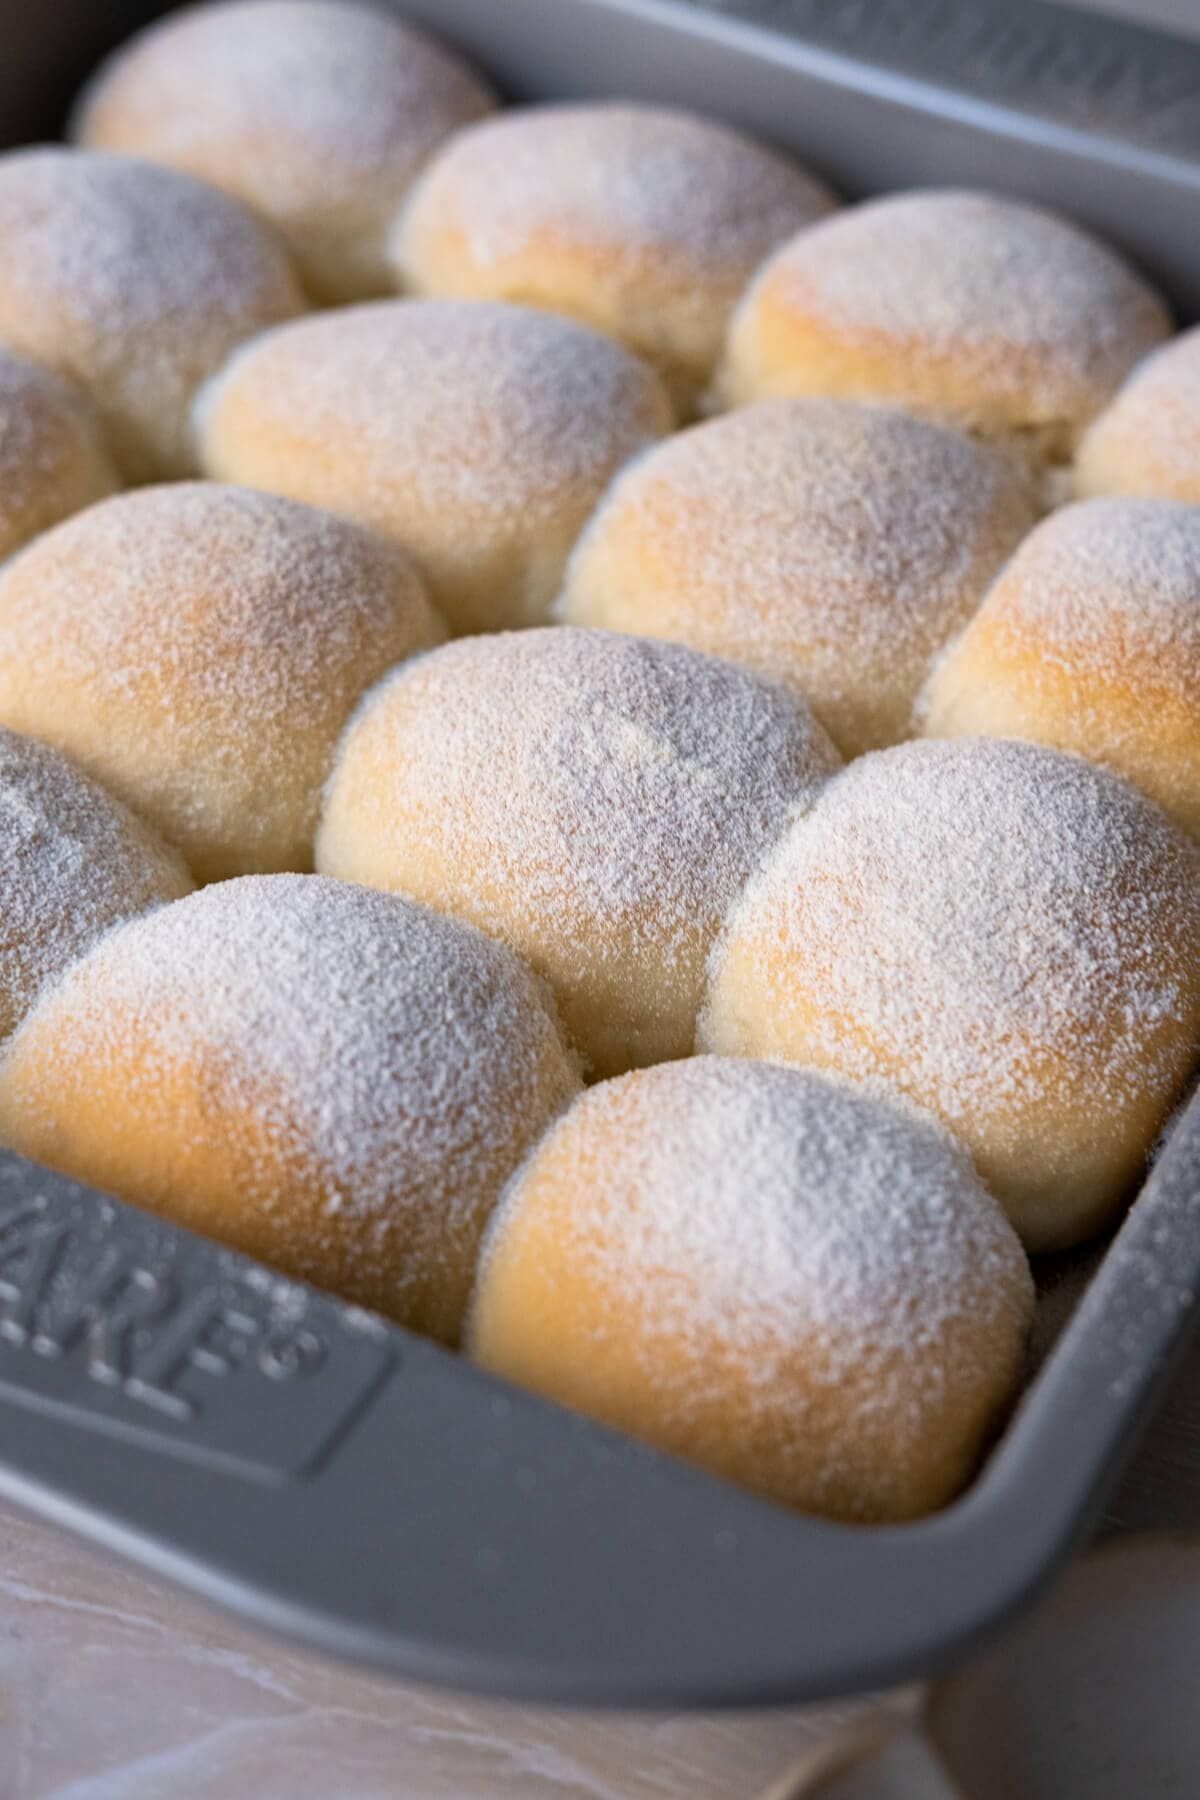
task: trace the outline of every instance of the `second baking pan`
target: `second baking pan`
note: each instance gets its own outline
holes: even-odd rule
[[[1142,1194],[1112,1244],[1041,1263],[1037,1366],[1020,1406],[969,1492],[938,1515],[903,1527],[847,1527],[793,1515],[494,1380],[438,1348],[19,1159],[0,1153],[0,1492],[282,1632],[405,1675],[526,1698],[673,1706],[814,1698],[912,1677],[953,1660],[1027,1600],[1092,1523],[1187,1333],[1200,1283],[1200,1101],[1177,1118]],[[1200,310],[1200,50],[1043,6],[798,0],[701,6],[674,0],[417,0],[404,8],[457,40],[516,94],[631,93],[694,104],[794,146],[850,192],[922,181],[981,182],[1055,202],[1129,248],[1189,312]],[[53,134],[73,83],[154,6],[62,3],[39,17],[0,0],[0,117],[7,138]]]

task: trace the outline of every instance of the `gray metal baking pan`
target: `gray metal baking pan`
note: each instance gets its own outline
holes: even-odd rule
[[[1200,1282],[1200,1099],[1180,1115],[1126,1221],[1110,1244],[1041,1262],[1038,1341],[1024,1398],[967,1493],[938,1515],[904,1527],[850,1528],[794,1515],[494,1380],[440,1349],[8,1154],[0,1153],[0,1493],[272,1628],[404,1676],[529,1699],[674,1706],[797,1701],[899,1681],[950,1663],[1025,1604],[1092,1525],[1194,1322]],[[1127,245],[1191,313],[1200,312],[1200,48],[1044,6],[969,0],[414,0],[406,9],[458,41],[516,95],[629,93],[688,102],[796,147],[850,193],[926,181],[983,182],[1057,203]],[[73,87],[100,54],[158,8],[68,0],[35,11],[0,0],[0,139],[52,135]]]

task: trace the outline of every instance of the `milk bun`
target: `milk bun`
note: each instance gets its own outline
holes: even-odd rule
[[[1192,836],[1200,839],[1200,507],[1168,500],[1130,498],[1089,500],[1057,511],[1026,539],[996,582],[981,609],[938,664],[924,697],[924,731],[930,736],[981,735],[1030,739],[1074,751],[1114,768],[1159,803]]]
[[[1011,460],[985,444],[893,410],[833,400],[765,401],[684,431],[643,455],[619,476],[573,552],[560,611],[568,621],[681,641],[797,686],[847,756],[883,746],[912,733],[914,700],[935,656],[971,616],[995,573],[1037,516],[1033,489]]]
[[[126,481],[183,476],[195,468],[188,413],[194,392],[241,340],[300,311],[303,301],[286,254],[275,236],[236,201],[188,175],[129,157],[50,146],[13,151],[0,156],[0,345],[45,364],[83,387],[98,409],[112,453]]]
[[[73,119],[73,135],[88,148],[128,153],[183,170],[236,196],[281,232],[311,295],[322,303],[342,303],[384,293],[391,285],[385,252],[388,228],[417,171],[447,134],[491,109],[495,99],[484,82],[463,60],[382,7],[326,0],[229,0],[188,7],[150,24],[106,59],[84,90]]]
[[[406,656],[441,640],[445,633],[410,563],[396,547],[344,519],[285,500],[220,484],[196,482],[144,488],[103,501],[38,538],[0,571],[0,722],[53,742],[135,808],[181,850],[199,879],[310,867],[320,794],[340,732],[363,691]]]
[[[726,125],[679,110],[620,101],[513,108],[460,132],[436,154],[400,216],[391,247],[401,284],[419,293],[523,301],[573,316],[620,339],[658,368],[683,413],[691,410],[710,376],[732,308],[755,267],[772,248],[833,207],[832,195],[804,169]]]
[[[855,1522],[907,1519],[946,1503],[969,1476],[1018,1376],[1034,1297],[1028,1266],[1015,1234],[950,1134],[911,1107],[828,1074],[755,1062],[702,1057],[636,1072],[589,1089],[549,1131],[513,1179],[488,1231],[469,1317],[468,1345],[483,1366],[789,1505]]]
[[[455,1340],[474,1272],[480,1236],[505,1180],[577,1087],[577,1077],[540,984],[506,948],[469,927],[397,897],[310,876],[277,875],[225,881],[113,930],[42,997],[0,1063],[0,1141],[39,1161],[438,1338]]]
[[[1064,1248],[1108,1224],[1143,1172],[1150,1151],[1194,1064],[1200,1033],[1200,851],[1155,805],[1114,774],[1054,748],[1005,740],[963,738],[909,743],[862,758],[828,784],[772,851],[735,905],[716,950],[697,1040],[708,1051],[794,1061],[892,1083],[954,1130],[1031,1250]]]
[[[560,586],[568,552],[612,476],[624,461],[671,428],[670,404],[654,372],[616,344],[580,325],[528,307],[453,301],[395,301],[329,312],[265,334],[242,349],[199,396],[195,426],[207,474],[328,507],[394,538],[416,558],[453,630],[467,632],[543,622]]]
[[[606,632],[562,627],[463,639],[410,662],[370,693],[342,738],[317,839],[317,867],[326,874],[406,893],[491,931],[524,956],[552,987],[567,1029],[594,1075],[608,1074],[691,1051],[707,956],[723,916],[769,843],[839,764],[835,750],[798,695],[694,650]]]
[[[902,193],[862,203],[801,232],[769,259],[751,284],[733,319],[719,384],[725,403],[738,404],[775,395],[833,395],[894,404],[1007,442],[1036,464],[1067,459],[1084,427],[1103,408],[1135,362],[1171,331],[1164,301],[1116,252],[1064,218],[1029,204],[989,193],[943,189]]]

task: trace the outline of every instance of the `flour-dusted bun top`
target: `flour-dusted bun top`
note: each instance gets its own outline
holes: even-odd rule
[[[463,639],[411,662],[370,694],[344,736],[328,793],[317,845],[317,866],[329,874],[408,892],[510,941],[554,986],[566,1024],[598,1074],[690,1051],[707,950],[723,916],[768,844],[839,763],[832,746],[798,695],[688,648],[604,632],[560,627]]]
[[[118,484],[96,413],[82,392],[46,368],[0,348],[0,562],[43,529],[112,492]]]
[[[59,975],[106,929],[153,906],[188,894],[193,886],[181,859],[109,792],[48,745],[0,727],[0,1038],[15,1028],[46,982]]]
[[[359,299],[388,291],[385,238],[397,208],[422,164],[449,132],[489,110],[494,102],[487,85],[463,60],[381,6],[320,0],[226,0],[187,8],[156,21],[112,54],[94,75],[75,110],[74,133],[88,147],[125,152],[182,169],[238,196],[281,231],[313,296],[326,303]]]
[[[300,310],[302,301],[286,255],[276,238],[237,202],[184,174],[128,157],[56,147],[36,147],[0,155],[0,343],[49,365],[87,389],[99,409],[124,476],[134,481],[186,473],[194,466],[186,414],[193,392],[243,338]]]
[[[925,731],[933,737],[972,734],[1028,738],[1078,752],[1114,768],[1144,790],[1195,837],[1200,839],[1200,506],[1148,497],[1089,500],[1057,510],[1026,539],[995,584],[981,609],[935,670],[923,703]]]
[[[0,572],[0,721],[56,743],[158,825],[203,879],[310,866],[319,799],[339,734],[363,691],[409,654],[441,640],[445,633],[411,564],[397,547],[343,518],[276,497],[209,481],[141,488],[102,502],[41,536]]]
[[[438,1336],[454,1337],[471,1280],[480,1233],[503,1182],[553,1113],[575,1093],[577,1078],[540,984],[507,948],[469,927],[397,897],[310,876],[270,876],[221,882],[108,935],[48,996],[27,1021],[0,1073],[0,1137],[38,1159]]]
[[[647,366],[599,333],[531,307],[454,301],[393,301],[323,313],[266,334],[243,348],[199,399],[196,424],[207,473],[334,509],[393,537],[416,558],[451,626],[462,631],[541,622],[557,594],[567,554],[617,467],[670,428],[671,412],[662,386]]]
[[[914,699],[936,653],[970,618],[992,577],[1037,516],[1031,485],[1011,460],[985,444],[894,410],[835,400],[782,400],[744,408],[673,436],[637,460],[617,479],[571,556],[562,613],[570,621],[686,642],[798,687],[846,755],[880,747],[912,732]]]
[[[1018,1371],[1033,1288],[1016,1234],[950,1134],[896,1098],[817,1071],[702,1056],[642,1071],[590,1088],[553,1127],[510,1186],[486,1238],[468,1331],[471,1349],[488,1366],[796,1506],[854,1519],[902,1518],[943,1503],[963,1480]]]
[[[1073,478],[1075,491],[1080,497],[1128,494],[1200,502],[1200,328],[1193,328],[1151,353],[1131,374],[1110,405],[1094,423],[1080,447]]]
[[[713,367],[729,314],[753,270],[770,250],[833,206],[828,189],[788,159],[723,124],[681,110],[626,102],[605,101],[513,108],[457,134],[435,157],[400,218],[392,245],[401,281],[418,292],[528,301],[584,320],[621,339],[655,364],[686,411]]]
[[[1019,439],[1036,460],[1067,456],[1082,427],[1103,407],[1136,361],[1170,332],[1170,318],[1161,299],[1116,252],[1063,218],[1027,203],[987,193],[942,189],[897,194],[861,204],[802,232],[770,259],[749,289],[733,321],[722,382],[728,397],[737,402],[778,394],[821,393],[887,401],[989,434]]]
[[[828,784],[750,882],[716,951],[700,1044],[711,1050],[793,1060],[892,1082],[958,1132],[1029,1243],[1038,1248],[1068,1243],[1102,1224],[1130,1185],[1193,1064],[1200,1021],[1200,852],[1158,808],[1109,771],[1041,745],[978,738],[909,743],[861,759]]]

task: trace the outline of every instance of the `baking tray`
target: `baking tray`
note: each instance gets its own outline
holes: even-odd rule
[[[1026,1603],[1092,1525],[1184,1342],[1200,1288],[1200,1101],[1194,1101],[1168,1136],[1143,1191],[1111,1244],[1042,1262],[1033,1379],[968,1493],[936,1516],[902,1527],[848,1527],[794,1515],[495,1380],[439,1348],[6,1153],[0,1153],[0,1493],[295,1639],[415,1678],[537,1700],[682,1706],[797,1701],[894,1682],[948,1664]],[[688,102],[793,146],[849,193],[928,181],[981,182],[1057,203],[1125,245],[1171,290],[1185,317],[1200,312],[1200,47],[1046,6],[961,0],[729,0],[416,0],[402,9],[462,43],[515,95],[622,93]],[[68,0],[35,11],[0,0],[0,138],[52,135],[73,88],[101,52],[161,7]]]

